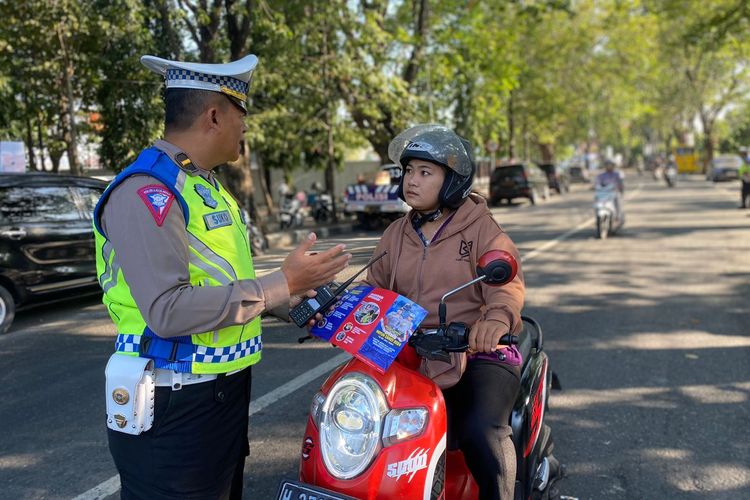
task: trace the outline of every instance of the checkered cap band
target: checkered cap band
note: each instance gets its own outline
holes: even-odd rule
[[[165,79],[167,88],[194,88],[221,92],[221,87],[223,86],[246,97],[249,89],[249,83],[231,77],[225,76],[210,75],[189,70],[188,69],[167,69]]]

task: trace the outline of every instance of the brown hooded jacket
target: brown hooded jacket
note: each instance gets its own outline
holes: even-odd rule
[[[428,313],[421,327],[435,327],[439,324],[438,315],[438,304],[445,293],[475,278],[477,261],[488,250],[505,250],[512,254],[519,262],[519,273],[513,281],[502,287],[496,287],[478,283],[459,292],[446,300],[448,316],[447,321],[463,322],[470,326],[480,319],[496,320],[507,325],[510,332],[517,333],[522,325],[520,316],[524,301],[525,286],[520,266],[520,256],[513,242],[493,218],[484,199],[472,193],[426,246],[410,222],[414,211],[392,223],[386,230],[373,255],[377,256],[387,249],[388,254],[374,264],[369,270],[365,281],[371,285],[395,291],[427,309]]]

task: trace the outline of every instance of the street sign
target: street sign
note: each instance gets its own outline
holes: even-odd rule
[[[14,172],[23,173],[26,169],[26,161],[23,142],[9,141],[0,141],[0,172]]]

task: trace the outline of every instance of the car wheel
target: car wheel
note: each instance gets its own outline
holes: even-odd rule
[[[0,286],[0,335],[6,333],[10,327],[15,315],[15,302],[10,292],[2,286]]]

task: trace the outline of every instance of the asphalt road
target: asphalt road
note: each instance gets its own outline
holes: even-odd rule
[[[544,327],[547,351],[564,390],[552,393],[548,417],[556,443],[556,456],[567,465],[569,476],[559,485],[563,495],[583,499],[711,499],[750,498],[750,211],[735,210],[739,187],[733,184],[710,184],[698,178],[680,179],[675,189],[635,176],[628,179],[627,222],[623,231],[607,240],[594,240],[591,218],[592,192],[580,185],[570,194],[533,206],[524,203],[492,210],[522,251],[527,285],[526,313],[538,319]],[[0,499],[108,498],[117,491],[116,473],[107,449],[104,425],[104,367],[112,348],[114,331],[97,296],[38,308],[20,314],[10,333],[0,338]],[[271,499],[281,478],[294,478],[309,402],[330,369],[325,366],[344,355],[324,343],[296,343],[302,331],[271,320],[264,322],[264,360],[254,372],[250,430],[251,452],[245,471],[246,498]],[[366,262],[380,235],[361,232],[326,242],[346,241],[355,256],[347,275]],[[277,251],[256,259],[260,273],[279,266],[284,252]]]

